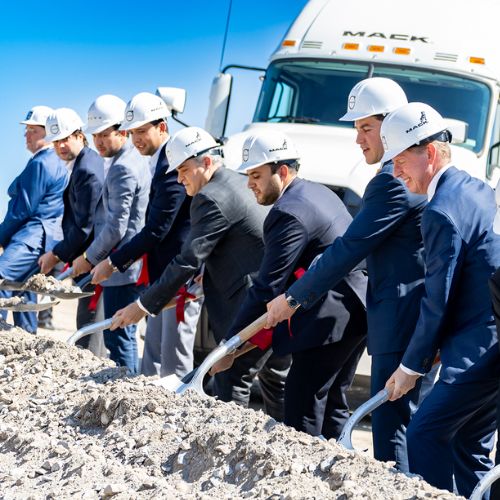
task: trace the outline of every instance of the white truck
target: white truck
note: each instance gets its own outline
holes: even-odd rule
[[[236,167],[241,161],[241,144],[247,133],[258,130],[274,129],[286,132],[295,142],[301,154],[301,176],[325,184],[338,193],[352,214],[356,212],[367,183],[374,174],[377,166],[367,166],[355,141],[355,132],[351,123],[337,121],[345,112],[348,93],[356,82],[371,76],[382,76],[394,79],[403,87],[410,101],[421,101],[432,105],[448,120],[454,136],[453,154],[456,165],[495,187],[500,175],[500,142],[500,117],[499,96],[500,62],[498,27],[500,4],[497,0],[452,0],[408,2],[393,0],[361,0],[351,3],[334,0],[311,0],[294,21],[271,58],[264,77],[253,120],[242,132],[226,139],[225,156],[228,167]],[[235,65],[228,67],[213,80],[206,128],[216,137],[224,137],[232,86],[231,68],[243,68]]]

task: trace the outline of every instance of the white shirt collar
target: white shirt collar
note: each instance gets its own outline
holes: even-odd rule
[[[75,162],[76,162],[76,158],[67,162],[66,163],[66,167],[67,169],[69,174],[71,174],[73,170]]]
[[[427,189],[427,197],[429,202],[432,199],[435,194],[439,180],[446,170],[448,170],[452,165],[452,163],[448,163],[437,172],[432,179]]]
[[[43,151],[47,149],[49,149],[53,148],[53,145],[51,144],[47,144],[39,149],[34,153],[33,154],[31,158],[33,158]]]
[[[149,163],[152,176],[153,175],[154,175],[156,168],[156,167],[161,151],[165,146],[168,141],[168,137],[150,158]]]

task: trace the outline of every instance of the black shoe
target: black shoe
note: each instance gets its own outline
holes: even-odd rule
[[[54,331],[56,329],[51,319],[46,319],[48,320],[39,320],[37,326],[38,324],[38,328],[47,329],[45,330],[50,330]]]

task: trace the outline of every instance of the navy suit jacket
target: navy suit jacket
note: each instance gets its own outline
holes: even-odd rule
[[[323,252],[334,240],[345,232],[352,219],[337,195],[323,185],[297,178],[295,178],[271,209],[264,223],[264,255],[259,272],[242,305],[226,337],[233,336],[266,311],[266,303],[284,291],[295,280],[294,271],[299,268],[307,269],[315,257]],[[367,279],[362,266],[358,266],[336,285],[313,307],[307,310],[301,309],[292,317],[289,330],[288,322],[282,322],[273,330],[273,351],[280,355],[329,344],[340,340],[351,318],[351,314],[358,314],[365,302]]]
[[[488,279],[500,264],[500,237],[493,232],[492,226],[496,208],[493,190],[483,182],[452,166],[439,179],[436,192],[424,211],[422,223],[426,270],[425,281],[425,295],[422,301],[418,323],[402,361],[405,366],[418,372],[428,371],[439,348],[442,365],[440,378],[449,383],[455,382],[460,383],[494,378],[498,376],[499,360],[497,337],[488,285]]]
[[[104,179],[104,166],[103,159],[93,150],[85,146],[76,158],[68,185],[64,192],[64,213],[62,222],[63,240],[56,244],[53,250],[54,254],[64,262],[70,262],[83,253],[92,241],[95,212],[99,200],[101,196]]]
[[[166,174],[169,165],[165,152],[165,147],[162,147],[151,183],[145,224],[141,231],[118,250],[110,255],[111,260],[118,269],[123,272],[146,253],[148,258],[148,268],[149,278],[151,283],[157,280],[171,260],[179,253],[183,243],[189,233],[190,221],[190,208],[191,198],[187,196],[184,186],[177,182],[177,174],[175,170]]]
[[[60,232],[60,226],[64,208],[63,199],[63,193],[68,182],[68,175],[66,167],[56,154],[53,148],[47,148],[35,153],[19,176],[12,183],[7,191],[10,198],[6,215],[0,226],[0,245],[5,247],[12,241],[21,241],[34,248],[38,248],[43,241],[45,251],[52,248],[54,240]]]
[[[422,253],[423,249],[420,227],[421,215],[426,203],[426,197],[411,194],[402,182],[392,176],[392,164],[388,163],[369,183],[365,191],[360,211],[353,220],[342,237],[337,238],[325,251],[321,259],[299,280],[290,287],[289,293],[307,309],[311,307],[321,296],[334,286],[357,264],[366,258],[368,273],[367,309],[368,329],[367,351],[372,355],[404,351],[414,330],[419,310],[419,304],[423,291],[424,266]]]

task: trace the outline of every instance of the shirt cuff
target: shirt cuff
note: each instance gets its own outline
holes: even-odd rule
[[[401,363],[399,366],[399,367],[405,374],[414,376],[416,375],[420,376],[424,376],[425,374],[417,372],[408,368]]]
[[[148,311],[141,302],[140,299],[137,299],[136,303],[141,310],[150,316],[154,317],[157,316],[153,314]]]

